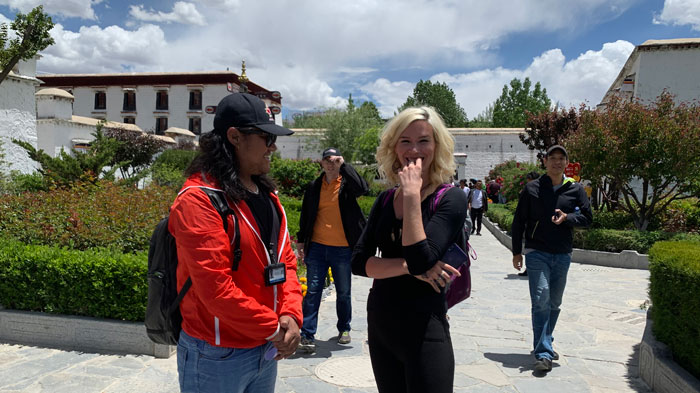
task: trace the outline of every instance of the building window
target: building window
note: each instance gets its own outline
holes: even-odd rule
[[[158,117],[157,119],[156,117],[156,122],[155,133],[158,135],[164,135],[165,131],[168,127],[168,118],[166,117]]]
[[[157,91],[156,96],[156,110],[168,110],[168,92],[166,91]]]
[[[135,117],[130,116],[128,117],[124,117],[124,123],[127,124],[135,124]]]
[[[136,99],[135,92],[133,91],[124,91],[123,111],[135,111],[136,109]]]
[[[201,133],[201,118],[199,117],[192,117],[190,118],[189,119],[189,130],[195,134],[196,135],[200,135]]]
[[[200,90],[192,90],[188,93],[190,93],[189,102],[189,109],[192,110],[201,110],[202,108],[202,91]]]
[[[94,109],[97,110],[105,110],[106,108],[106,93],[103,91],[97,91],[99,92],[95,92],[95,98]]]

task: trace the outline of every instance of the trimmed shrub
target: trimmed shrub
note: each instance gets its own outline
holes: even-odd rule
[[[77,315],[133,321],[144,321],[147,295],[147,254],[144,252],[136,254],[127,254],[106,250],[75,251],[54,247],[22,244],[21,242],[0,238],[0,304],[9,309],[35,311],[73,315]]]
[[[318,163],[313,162],[309,159],[299,160],[284,159],[273,157],[270,175],[275,181],[280,192],[296,198],[302,198],[307,187],[319,174],[321,169]]]
[[[157,157],[152,167],[152,178],[154,183],[161,186],[166,186],[178,191],[180,190],[186,179],[184,173],[185,170],[197,155],[197,151],[171,149],[165,151]]]
[[[591,228],[608,229],[623,230],[630,229],[634,229],[634,225],[633,220],[630,214],[622,210],[610,211],[599,210],[594,212]]]
[[[485,214],[488,219],[492,222],[498,224],[501,229],[509,234],[511,233],[511,228],[513,220],[513,214],[505,205],[501,204],[489,204],[489,209]]]
[[[47,192],[24,193],[19,195],[7,195],[0,202],[0,233],[5,237],[11,237],[28,244],[43,244],[82,250],[98,247],[112,248],[122,252],[135,252],[148,249],[151,234],[159,220],[166,215],[171,204],[175,197],[175,192],[168,188],[153,185],[143,189],[125,187],[110,181],[101,181],[96,184],[78,183],[70,188],[60,189],[53,189]]]
[[[658,242],[650,249],[650,296],[652,304],[651,315],[654,322],[653,331],[656,338],[668,345],[672,352],[675,360],[694,376],[700,378],[700,243],[684,241],[677,242]]]
[[[362,196],[357,199],[357,200],[360,207],[365,217],[368,217],[371,209],[376,199],[376,196]]]

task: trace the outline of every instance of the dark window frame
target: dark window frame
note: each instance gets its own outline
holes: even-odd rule
[[[189,131],[193,132],[196,136],[201,134],[201,117],[190,117],[189,120]]]
[[[123,110],[124,111],[136,111],[136,96],[135,91],[124,91]]]
[[[168,91],[164,90],[160,90],[156,92],[156,110],[168,110]]]
[[[94,101],[94,109],[97,110],[106,110],[106,92],[104,91],[97,91],[95,92]]]
[[[189,109],[192,110],[201,110],[202,108],[202,90],[190,90],[189,99]]]

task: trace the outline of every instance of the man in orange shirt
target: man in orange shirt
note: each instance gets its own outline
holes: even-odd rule
[[[332,272],[337,293],[336,303],[338,338],[340,344],[350,344],[350,325],[352,313],[351,302],[351,261],[352,249],[360,236],[366,220],[355,198],[367,193],[368,189],[367,183],[342,156],[336,148],[329,148],[323,151],[321,165],[324,172],[308,187],[303,199],[300,220],[300,229],[297,235],[297,250],[299,258],[304,260],[307,268],[307,292],[302,305],[303,318],[300,349],[311,353],[315,351],[314,336],[317,328],[318,314],[325,280],[329,266]]]

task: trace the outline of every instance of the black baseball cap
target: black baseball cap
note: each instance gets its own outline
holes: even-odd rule
[[[555,151],[558,150],[568,159],[569,157],[567,151],[563,146],[559,145],[555,145],[551,146],[547,149],[545,157],[547,157]]]
[[[233,93],[223,98],[217,106],[214,121],[214,131],[224,133],[231,127],[251,127],[259,129],[270,134],[280,136],[293,134],[293,131],[274,123],[264,102],[256,96],[245,93]]]
[[[331,156],[339,156],[341,155],[338,149],[332,147],[324,150],[322,154],[322,158],[325,158]]]

